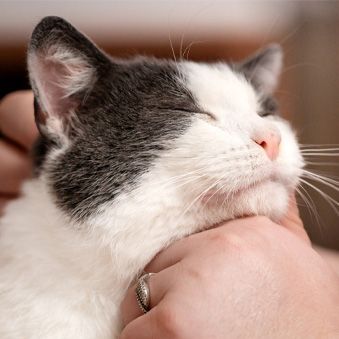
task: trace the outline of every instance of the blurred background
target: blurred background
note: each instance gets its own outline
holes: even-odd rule
[[[270,42],[274,41],[282,44],[285,54],[285,66],[283,71],[281,85],[277,92],[283,116],[290,120],[298,133],[300,142],[316,149],[320,145],[339,144],[339,2],[335,1],[197,1],[144,1],[17,1],[0,1],[0,98],[11,91],[28,88],[25,60],[26,47],[31,31],[40,19],[48,14],[62,16],[90,37],[101,47],[113,55],[127,56],[139,53],[160,57],[210,61],[217,60],[237,60]],[[338,156],[328,155],[328,150],[325,156],[317,156],[318,150],[309,150],[307,160],[312,163],[308,168],[320,175],[326,175],[330,178],[328,184],[308,179],[299,189],[304,198],[299,200],[304,222],[313,241],[324,246],[339,249],[339,198],[337,181],[339,176]],[[324,194],[331,196],[331,202]]]

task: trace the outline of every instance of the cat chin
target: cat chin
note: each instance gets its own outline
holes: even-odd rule
[[[261,215],[266,216],[275,221],[279,221],[287,211],[289,197],[290,193],[289,189],[280,182],[272,181],[268,181],[259,184],[251,188],[240,193],[238,196],[232,203],[234,211],[234,217],[241,217],[253,215]]]
[[[244,217],[260,215],[269,217],[272,220],[278,222],[283,217],[287,210],[289,197],[291,191],[282,183],[275,181],[266,181],[245,190],[240,191],[233,195],[229,201],[222,197],[222,195],[216,196],[211,199],[206,203],[206,200],[204,203],[207,209],[211,210],[215,209],[220,210],[217,212],[223,221],[241,217]]]

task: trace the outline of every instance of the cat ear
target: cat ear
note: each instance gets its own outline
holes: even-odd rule
[[[57,17],[45,17],[36,27],[33,32],[28,49],[28,68],[30,81],[35,97],[35,116],[37,125],[41,133],[47,137],[60,137],[66,134],[67,124],[71,117],[87,96],[100,75],[109,64],[109,59],[91,42],[66,21]]]
[[[253,85],[258,91],[264,94],[272,94],[277,87],[283,63],[283,53],[281,47],[277,44],[270,44],[265,48],[257,52],[253,55],[246,59],[238,65],[239,69]]]

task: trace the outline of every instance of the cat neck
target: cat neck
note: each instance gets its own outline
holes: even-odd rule
[[[10,206],[9,212],[13,217],[19,209],[21,212],[15,223],[30,225],[25,228],[26,235],[24,241],[28,241],[32,246],[43,247],[50,252],[52,251],[70,265],[76,266],[85,276],[92,275],[106,276],[108,271],[108,282],[118,276],[121,281],[121,286],[127,286],[159,251],[174,241],[199,230],[206,224],[206,211],[199,211],[199,208],[193,209],[187,213],[183,213],[183,203],[175,190],[163,194],[144,188],[142,194],[134,194],[130,193],[122,194],[116,201],[108,203],[100,208],[97,213],[85,221],[75,222],[59,209],[56,205],[45,181],[41,178],[27,181],[23,187],[23,197],[15,202],[16,206]],[[32,237],[32,242],[27,238]]]

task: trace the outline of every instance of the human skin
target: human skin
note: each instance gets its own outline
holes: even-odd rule
[[[264,217],[253,217],[230,221],[215,229],[192,235],[175,243],[156,257],[145,270],[156,273],[149,278],[151,297],[151,310],[143,316],[136,303],[135,286],[130,288],[122,305],[123,317],[125,326],[120,339],[139,339],[160,338],[164,339],[249,338],[294,338],[339,338],[339,278],[325,261],[313,249],[295,213],[292,218],[288,218],[279,225]]]
[[[8,201],[18,195],[22,181],[31,175],[31,161],[29,155],[32,145],[37,136],[37,130],[34,122],[33,107],[33,96],[31,91],[19,91],[7,95],[0,103],[0,130],[1,134],[0,141],[0,214]]]
[[[337,313],[339,315],[338,278],[328,264],[312,249],[299,217],[295,199],[291,197],[290,209],[283,221],[278,225],[263,217],[246,218],[229,222],[217,228],[193,235],[174,244],[159,254],[147,267],[147,271],[157,273],[150,279],[152,310],[146,315],[142,315],[137,305],[133,285],[129,290],[122,306],[125,328],[122,334],[122,339],[137,338],[251,338],[316,338],[339,337]],[[38,133],[33,119],[33,96],[31,91],[19,91],[6,96],[0,103],[0,129],[3,136],[0,139],[0,213],[3,205],[19,194],[21,182],[31,175],[31,163],[29,153]],[[333,266],[339,267],[338,255],[330,255],[322,251],[323,258],[330,258]]]

